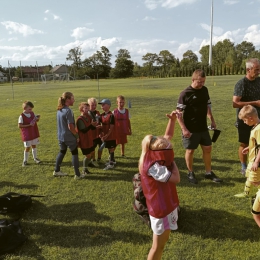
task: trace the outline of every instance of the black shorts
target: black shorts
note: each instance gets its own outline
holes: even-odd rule
[[[116,140],[111,140],[103,142],[105,143],[105,148],[111,149],[112,148],[116,148]]]
[[[198,145],[207,146],[211,146],[212,144],[211,138],[209,132],[210,131],[202,131],[204,132],[191,133],[191,137],[189,138],[184,137],[182,136],[183,145],[185,149],[194,150],[198,148]]]
[[[87,155],[94,151],[94,146],[90,148],[84,148],[86,149],[81,148],[82,153],[83,155]]]
[[[238,140],[240,143],[249,144],[250,134],[252,127],[253,126],[247,126],[249,125],[245,124],[243,120],[239,120],[238,118],[237,122],[238,134]]]
[[[100,147],[102,145],[102,141],[101,138],[97,138],[93,140],[94,150],[98,145]]]

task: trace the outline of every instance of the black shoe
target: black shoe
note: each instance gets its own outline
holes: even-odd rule
[[[198,182],[195,176],[194,172],[188,172],[188,175],[187,176],[190,183],[194,184],[198,184]]]
[[[215,175],[213,171],[211,171],[210,174],[205,174],[205,178],[208,179],[209,179],[216,183],[220,183],[224,181],[223,180],[219,178]]]
[[[88,165],[88,167],[95,168],[97,167],[92,163],[94,162],[90,162]]]
[[[85,168],[82,173],[84,175],[90,174],[91,172],[86,168]]]

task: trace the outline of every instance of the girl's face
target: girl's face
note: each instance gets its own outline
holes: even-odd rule
[[[121,99],[117,99],[117,104],[119,109],[123,109],[125,104],[125,100]]]
[[[27,113],[33,112],[32,111],[33,108],[29,106],[28,106],[24,108],[24,112]]]
[[[90,105],[89,109],[92,111],[95,111],[96,109],[97,104],[93,102],[93,103],[88,104]]]

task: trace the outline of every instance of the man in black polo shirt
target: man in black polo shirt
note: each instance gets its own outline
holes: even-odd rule
[[[182,137],[183,145],[186,150],[185,157],[186,164],[188,169],[188,179],[193,185],[198,183],[193,170],[193,160],[194,152],[200,144],[203,152],[203,159],[205,166],[206,173],[205,174],[205,178],[217,183],[223,182],[215,175],[211,169],[211,156],[212,144],[207,125],[207,116],[211,121],[211,128],[214,129],[216,128],[216,124],[213,117],[211,110],[211,104],[209,95],[208,90],[204,85],[206,78],[206,76],[203,70],[195,70],[192,76],[192,81],[191,85],[182,91],[179,97],[177,105],[177,110],[183,114],[178,119],[179,124],[182,130]]]

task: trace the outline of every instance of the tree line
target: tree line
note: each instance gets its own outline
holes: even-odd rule
[[[147,53],[142,56],[143,64],[141,65],[131,60],[131,56],[129,51],[125,49],[118,50],[115,61],[115,66],[112,67],[111,59],[112,55],[107,47],[103,46],[101,48],[88,58],[82,59],[83,52],[80,46],[70,49],[65,60],[72,61],[69,69],[71,70],[76,78],[83,78],[87,75],[91,78],[117,78],[140,77],[183,77],[190,76],[195,69],[203,69],[207,75],[226,75],[245,74],[245,61],[250,58],[256,58],[260,59],[260,50],[256,50],[255,46],[250,42],[244,41],[239,44],[232,43],[228,38],[212,46],[212,65],[209,67],[209,45],[203,46],[199,51],[201,58],[200,62],[197,55],[191,50],[187,50],[183,55],[183,59],[176,58],[169,50],[163,50],[158,53]],[[15,68],[16,72],[20,75],[19,67]],[[47,69],[51,69],[51,65],[45,68]],[[1,71],[5,71],[3,67]]]

